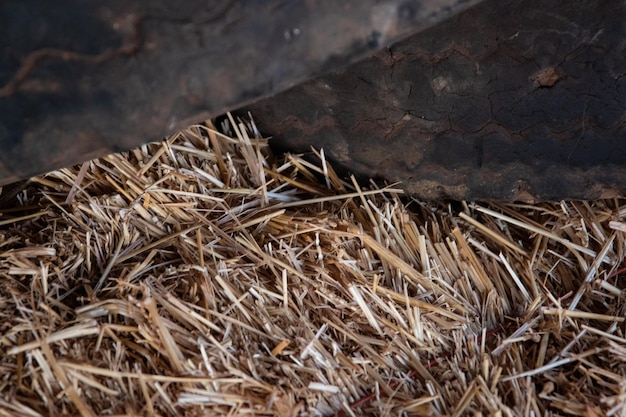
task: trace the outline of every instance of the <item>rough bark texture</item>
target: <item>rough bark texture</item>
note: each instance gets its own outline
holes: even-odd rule
[[[608,197],[626,194],[626,7],[624,1],[514,1],[490,0],[345,70],[305,83],[277,96],[249,107],[262,130],[274,134],[276,148],[306,152],[311,145],[324,148],[327,154],[347,170],[366,176],[402,182],[408,191],[421,198],[435,198],[523,200]]]
[[[101,3],[88,0],[3,0],[0,6],[0,184],[161,138],[174,129],[214,116],[255,99],[287,88],[302,80],[367,56],[392,42],[448,17],[481,0],[389,0],[295,1],[191,0],[180,2],[165,0],[114,0]]]

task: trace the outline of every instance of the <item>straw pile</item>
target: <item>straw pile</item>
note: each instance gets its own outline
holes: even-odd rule
[[[573,202],[534,205],[508,204],[422,203],[401,196],[398,187],[379,187],[338,178],[319,150],[306,159],[297,155],[273,156],[251,121],[233,121],[218,130],[210,123],[189,128],[165,141],[34,178],[22,185],[3,189],[0,201],[0,415],[247,415],[251,416],[428,415],[576,415],[581,416],[626,415],[626,349],[623,272],[626,205],[623,201]]]

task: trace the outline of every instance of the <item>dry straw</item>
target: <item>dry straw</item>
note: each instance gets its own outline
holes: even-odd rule
[[[426,415],[533,415],[626,416],[626,348],[623,277],[626,204],[618,200],[527,205],[509,204],[421,203],[401,195],[400,186],[381,187],[339,179],[322,152],[274,157],[252,122],[230,119],[220,133],[210,122],[187,129],[165,141],[54,172],[2,190],[0,205],[0,415],[247,415],[251,416]]]

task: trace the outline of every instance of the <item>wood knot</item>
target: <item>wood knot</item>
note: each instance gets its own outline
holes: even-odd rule
[[[535,82],[538,87],[543,88],[550,88],[557,84],[558,81],[562,78],[562,74],[560,70],[556,67],[547,67],[538,71],[534,74],[532,78]]]

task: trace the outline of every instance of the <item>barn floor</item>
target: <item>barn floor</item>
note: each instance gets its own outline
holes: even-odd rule
[[[165,141],[42,175],[0,193],[0,416],[93,415],[405,416],[520,415],[626,416],[625,262],[626,200],[525,204],[418,202],[402,194],[402,184],[379,186],[338,178],[319,149],[307,155],[274,156],[252,122],[230,120],[229,126],[195,125]]]

